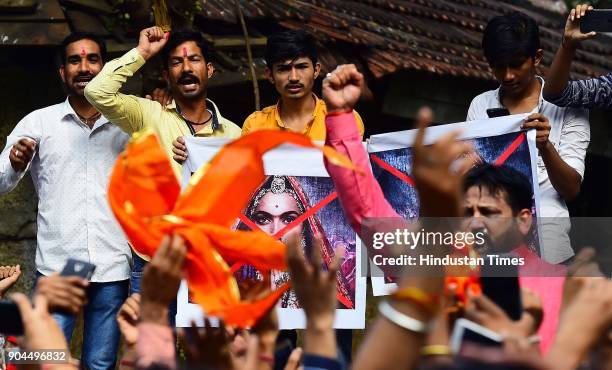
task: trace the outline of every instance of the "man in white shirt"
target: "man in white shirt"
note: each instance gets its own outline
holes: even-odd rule
[[[545,81],[536,74],[536,66],[542,61],[543,51],[540,47],[539,32],[536,22],[522,13],[516,12],[510,14],[493,18],[486,27],[482,42],[484,54],[500,86],[497,90],[488,91],[474,98],[468,110],[467,121],[489,118],[486,109],[497,108],[506,108],[510,114],[531,113],[523,125],[524,129],[536,128],[536,144],[538,151],[538,166],[537,170],[540,194],[540,232],[542,236],[541,254],[543,259],[551,263],[561,263],[567,261],[574,255],[569,238],[570,223],[568,210],[565,202],[574,199],[579,193],[584,172],[584,161],[590,138],[590,130],[587,111],[582,109],[560,108],[544,100],[542,94]]]
[[[59,71],[69,96],[64,102],[34,111],[22,119],[7,138],[6,146],[0,155],[0,195],[13,190],[29,168],[38,197],[36,268],[39,276],[60,272],[69,257],[96,264],[96,269],[87,290],[88,303],[84,309],[84,331],[82,359],[88,369],[114,369],[120,336],[115,316],[128,294],[131,257],[130,249],[119,225],[112,214],[107,199],[107,187],[111,171],[117,157],[124,149],[128,136],[99,113],[84,97],[84,88],[101,70],[106,52],[104,42],[92,34],[73,34],[65,39],[61,47],[62,64]],[[55,315],[69,342],[77,318],[64,313]]]

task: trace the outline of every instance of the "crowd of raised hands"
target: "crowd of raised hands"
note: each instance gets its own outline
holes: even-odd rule
[[[588,360],[595,369],[607,369],[612,362],[612,282],[604,277],[594,277],[589,269],[594,264],[589,251],[580,255],[567,280],[561,318],[555,343],[546,357],[539,353],[537,343],[532,340],[542,320],[541,302],[536,295],[526,290],[522,292],[524,314],[519,321],[512,321],[504,311],[484,295],[472,295],[464,311],[465,317],[502,335],[505,345],[500,349],[487,349],[476,346],[466,348],[459,363],[448,353],[424,353],[421,349],[448,346],[448,308],[454,293],[442,289],[441,278],[405,277],[400,284],[400,289],[415,288],[444,297],[435,311],[429,311],[408,302],[391,302],[394,308],[431,324],[431,330],[421,332],[406,330],[380,315],[368,330],[352,365],[356,369],[411,369],[420,367],[447,369],[507,368],[526,369],[575,369]],[[198,369],[278,369],[274,356],[279,321],[273,309],[250,330],[240,330],[225,326],[222,322],[204,319],[204,326],[179,329],[177,334],[183,355],[178,355],[173,329],[168,326],[168,306],[176,295],[182,277],[181,268],[186,251],[183,240],[176,235],[165,239],[145,271],[142,293],[129,296],[116,316],[125,346],[119,367],[123,369],[175,369],[180,367]],[[303,307],[307,322],[303,338],[303,348],[294,349],[286,364],[281,364],[283,369],[316,368],[344,368],[337,349],[333,325],[336,308],[335,276],[342,253],[337,254],[334,263],[327,268],[322,268],[320,255],[313,253],[310,259],[306,258],[297,239],[288,241],[287,260],[294,290]],[[19,344],[23,350],[69,350],[68,343],[51,314],[56,311],[78,314],[85,303],[86,281],[79,278],[55,275],[43,278],[30,299],[19,292],[10,296],[18,306],[24,324],[24,335]],[[268,282],[244,283],[241,290],[244,296],[253,298],[269,289]],[[53,365],[54,369],[75,369],[76,362]]]
[[[452,289],[444,288],[444,273],[404,277],[398,282],[399,290],[441,298],[424,305],[391,297],[381,305],[381,312],[370,325],[351,365],[344,363],[337,349],[334,327],[336,308],[336,276],[343,251],[337,251],[333,263],[324,267],[317,245],[306,258],[297,239],[287,240],[287,262],[293,288],[306,317],[302,348],[294,349],[284,364],[274,363],[279,327],[274,309],[249,330],[234,329],[217,320],[205,318],[203,327],[194,326],[175,330],[168,325],[168,306],[176,297],[183,275],[183,265],[187,251],[184,240],[178,235],[168,235],[163,241],[144,271],[141,293],[129,296],[116,316],[125,345],[119,367],[125,369],[175,369],[179,367],[198,369],[340,369],[350,366],[355,369],[410,369],[419,368],[452,369],[575,369],[586,364],[592,368],[610,368],[612,360],[612,281],[602,276],[596,278],[592,251],[586,250],[579,255],[566,280],[561,316],[555,342],[546,356],[539,352],[535,335],[542,320],[542,307],[539,297],[528,291],[522,291],[524,314],[519,321],[512,321],[504,311],[484,295],[471,294],[461,315],[503,336],[503,347],[494,349],[475,346],[465,348],[459,359],[442,349],[449,347],[450,316],[458,314],[450,310],[454,296]],[[431,112],[423,110],[417,124],[419,130],[414,149],[413,173],[424,216],[459,215],[462,177],[471,149],[470,145],[455,141],[458,133],[451,133],[429,147],[423,144],[426,127],[431,119]],[[20,345],[24,350],[49,349],[68,350],[68,344],[51,315],[56,310],[78,315],[85,302],[88,282],[80,278],[54,275],[41,278],[31,299],[22,294],[13,294],[22,316],[25,333]],[[336,111],[349,111],[356,102],[362,76],[353,65],[338,67],[324,82],[323,91],[328,104],[337,107]],[[269,281],[241,283],[241,293],[244,299],[255,299],[271,287]],[[0,294],[19,277],[18,267],[0,267]],[[412,323],[398,322],[397,317],[411,317]],[[75,368],[73,362],[53,368]]]

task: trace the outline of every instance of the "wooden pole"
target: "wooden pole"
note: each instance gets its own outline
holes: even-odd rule
[[[235,0],[237,14],[241,24],[243,33],[245,40],[245,46],[246,48],[248,61],[253,87],[255,102],[255,106],[256,110],[260,110],[260,95],[257,77],[252,55],[251,48],[250,40],[244,17],[239,0]]]

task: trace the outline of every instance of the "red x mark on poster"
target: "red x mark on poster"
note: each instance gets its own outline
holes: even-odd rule
[[[394,167],[384,161],[379,157],[374,154],[370,154],[371,160],[382,168],[406,183],[411,186],[415,186],[414,180],[408,175]],[[493,163],[494,165],[498,166],[504,164],[511,154],[515,152],[518,147],[525,141],[526,135],[523,131],[502,153]]]
[[[288,232],[295,227],[300,224],[309,217],[313,215],[328,204],[337,198],[337,194],[335,190],[313,206],[308,209],[304,213],[273,235],[274,239],[280,239]],[[247,225],[251,230],[261,230],[261,228],[244,214],[241,214],[239,217],[241,221]],[[241,263],[236,263],[231,266],[231,271],[234,272],[238,270],[243,264]]]
[[[276,239],[282,238],[285,234],[308,218],[316,213],[321,209],[337,198],[337,192],[333,190],[333,192],[308,209],[294,220],[272,236]],[[246,215],[242,214],[239,217],[241,221],[247,225],[252,230],[262,230],[259,226],[251,220]],[[338,292],[337,295],[338,300],[350,308],[353,308],[352,304],[348,301]],[[233,264],[231,267],[231,272],[234,273],[244,265],[238,262]]]

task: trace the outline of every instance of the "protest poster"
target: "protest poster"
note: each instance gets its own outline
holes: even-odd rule
[[[424,145],[430,145],[451,131],[458,130],[462,133],[457,139],[471,142],[475,150],[473,164],[486,163],[509,166],[525,175],[529,180],[533,189],[533,200],[532,213],[537,217],[539,208],[538,165],[538,156],[535,144],[535,130],[521,131],[520,127],[527,115],[521,114],[490,119],[433,126],[427,130],[424,141]],[[412,147],[418,130],[407,130],[371,136],[369,141],[368,151],[373,172],[386,198],[397,213],[405,219],[417,221],[419,215],[418,195],[411,175],[412,157]],[[383,276],[379,268],[370,262],[370,274],[372,278],[373,294],[376,296],[389,294],[396,286],[389,278]],[[534,249],[538,249],[538,236],[534,235]]]
[[[361,275],[360,245],[355,233],[347,223],[331,179],[325,169],[321,152],[313,149],[297,147],[292,145],[283,145],[266,153],[263,157],[266,179],[254,192],[242,215],[234,224],[234,229],[249,230],[261,230],[281,240],[285,240],[292,235],[298,235],[305,252],[309,256],[315,238],[321,239],[321,254],[326,265],[331,262],[337,248],[343,247],[346,252],[337,276],[337,305],[335,327],[350,329],[365,328],[365,300],[366,278]],[[183,188],[194,172],[212,158],[229,139],[187,137],[186,144],[189,155],[183,167]],[[282,296],[277,306],[280,329],[290,329],[305,328],[305,317],[295,296],[291,289]],[[177,326],[189,326],[191,321],[202,324],[202,309],[189,301],[188,285],[183,281],[178,295]],[[250,266],[241,266],[228,261],[237,279],[252,278],[261,278],[261,274]],[[287,271],[273,271],[270,276],[273,288],[290,279]]]

